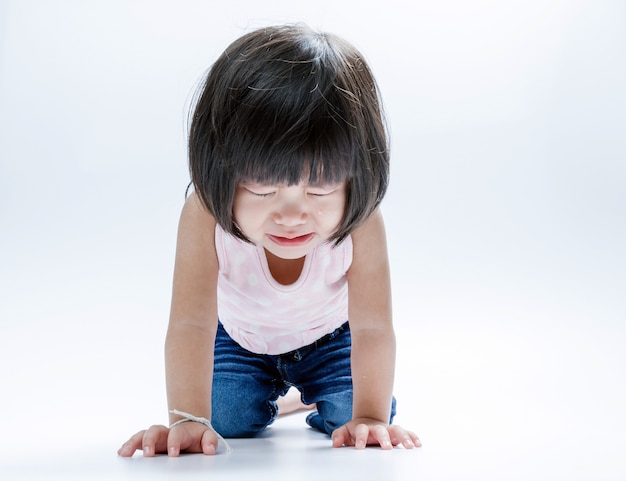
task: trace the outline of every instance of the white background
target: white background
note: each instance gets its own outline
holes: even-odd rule
[[[0,440],[0,470],[30,478],[54,465],[64,480],[74,471],[81,480],[109,463],[119,463],[114,451],[134,430],[167,421],[161,348],[167,322],[177,220],[188,180],[185,141],[186,106],[201,75],[231,41],[255,27],[298,20],[347,38],[365,53],[381,85],[392,136],[392,184],[384,205],[394,279],[394,300],[399,349],[396,388],[400,412],[397,421],[418,432],[425,445],[411,460],[411,471],[391,470],[379,479],[462,479],[626,480],[626,273],[626,4],[618,0],[408,1],[140,1],[0,0],[0,410],[3,419]],[[358,463],[378,463],[374,449],[370,457],[359,456]],[[385,462],[407,463],[404,453]],[[146,463],[138,471],[156,477]]]

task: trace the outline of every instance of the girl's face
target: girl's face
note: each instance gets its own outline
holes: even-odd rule
[[[244,234],[254,243],[262,246],[274,255],[286,259],[298,259],[308,254],[315,247],[328,239],[337,229],[343,217],[346,200],[346,182],[326,185],[313,186],[302,183],[297,185],[267,185],[250,182],[242,182],[238,184],[234,200],[233,213],[235,221]]]

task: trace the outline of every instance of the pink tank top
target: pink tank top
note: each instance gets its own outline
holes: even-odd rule
[[[281,285],[271,275],[263,247],[246,243],[226,233],[221,227],[216,226],[215,241],[219,265],[218,290],[218,315],[226,331],[236,342],[249,351],[261,354],[281,354],[303,347],[332,332],[348,320],[348,298],[346,273],[352,262],[352,241],[350,236],[335,248],[333,244],[323,243],[306,256],[302,272],[298,280],[290,285]]]

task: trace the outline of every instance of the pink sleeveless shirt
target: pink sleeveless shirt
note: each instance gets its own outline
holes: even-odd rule
[[[216,226],[215,241],[219,265],[218,290],[218,315],[226,331],[236,342],[249,351],[261,354],[282,354],[305,346],[330,333],[348,320],[348,297],[346,273],[352,262],[352,241],[350,236],[335,248],[333,244],[323,243],[306,256],[302,272],[298,280],[290,285],[281,285],[271,275],[263,247],[246,243],[226,233],[221,227]]]

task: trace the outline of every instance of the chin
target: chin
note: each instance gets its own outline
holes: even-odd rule
[[[299,259],[305,256],[310,253],[313,249],[311,248],[307,249],[285,248],[275,248],[274,246],[270,247],[264,244],[264,248],[272,254],[282,259],[291,260]]]

